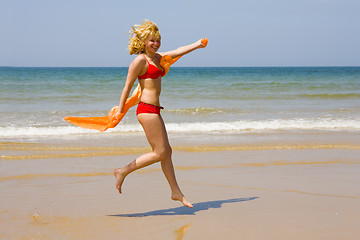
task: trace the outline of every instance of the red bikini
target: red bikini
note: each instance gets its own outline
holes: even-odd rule
[[[144,56],[148,64],[148,68],[146,72],[142,75],[137,78],[140,79],[148,79],[146,78],[156,79],[165,75],[165,71],[163,71],[158,68],[154,65],[150,64],[146,57]]]
[[[160,116],[160,110],[165,108],[155,105],[145,103],[140,101],[137,108],[136,115],[143,113],[147,113],[156,114]]]
[[[146,57],[144,56],[146,60],[148,63],[148,69],[147,69],[146,73],[138,77],[139,80],[144,79],[148,79],[148,78],[152,79],[156,79],[165,75],[165,71],[163,71],[158,68],[154,65],[150,64]],[[143,113],[148,113],[160,115],[160,110],[164,108],[163,107],[151,104],[145,103],[140,101],[137,108],[136,115]]]

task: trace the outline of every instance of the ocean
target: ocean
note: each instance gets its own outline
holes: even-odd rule
[[[209,67],[201,68],[173,67],[162,80],[161,104],[164,108],[162,114],[169,134],[187,136],[199,134],[204,137],[215,138],[223,136],[240,136],[261,134],[304,133],[308,132],[317,133],[342,132],[360,134],[360,67]],[[0,141],[6,142],[29,141],[44,139],[68,139],[85,137],[97,139],[101,136],[134,136],[142,133],[142,129],[136,118],[135,107],[131,109],[117,127],[102,133],[94,130],[83,129],[72,125],[62,119],[66,116],[104,116],[113,106],[117,105],[126,79],[127,68],[112,68],[14,67],[0,67]]]

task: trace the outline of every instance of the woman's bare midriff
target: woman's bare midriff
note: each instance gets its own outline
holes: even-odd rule
[[[147,79],[143,79],[139,80],[140,85],[142,90],[142,94],[140,100],[141,101],[145,103],[151,104],[155,105],[160,106],[160,102],[159,99],[161,91],[161,77],[160,77],[156,79],[150,79],[152,78]]]

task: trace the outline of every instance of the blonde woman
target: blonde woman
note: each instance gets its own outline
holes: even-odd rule
[[[121,95],[117,116],[123,111],[125,103],[136,80],[138,78],[142,92],[139,104],[137,108],[137,118],[143,128],[148,141],[152,148],[151,152],[142,155],[126,166],[122,168],[115,169],[114,173],[116,180],[116,187],[121,194],[122,192],[121,187],[126,176],[136,170],[148,166],[157,162],[161,162],[162,170],[171,188],[171,200],[180,201],[184,206],[192,208],[193,206],[185,197],[180,188],[177,182],[172,161],[172,150],[168,138],[164,122],[160,114],[160,110],[163,109],[160,105],[161,79],[164,75],[165,71],[160,65],[160,60],[162,56],[168,55],[173,58],[184,55],[204,46],[201,39],[189,45],[183,46],[171,51],[160,53],[157,52],[161,45],[161,37],[157,26],[149,20],[145,20],[141,25],[136,25],[132,27],[129,47],[129,53],[138,55],[129,66],[128,73],[124,88]]]

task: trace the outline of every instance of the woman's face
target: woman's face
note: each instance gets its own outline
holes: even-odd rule
[[[157,38],[153,35],[151,33],[145,41],[145,44],[146,52],[151,53],[156,53],[160,47],[161,46],[161,42],[160,38]]]

